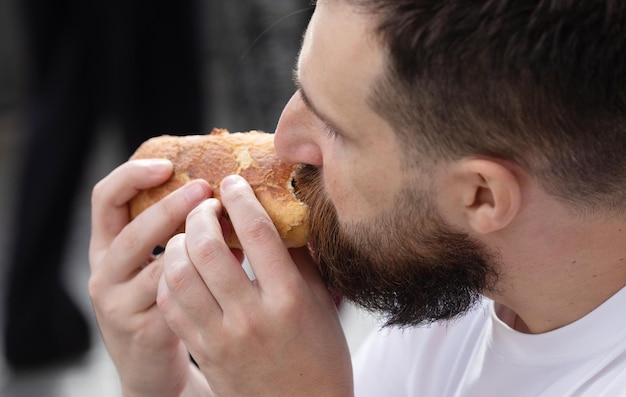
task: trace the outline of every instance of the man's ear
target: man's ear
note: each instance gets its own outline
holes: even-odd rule
[[[499,162],[487,159],[467,158],[460,161],[454,171],[456,186],[455,190],[458,195],[456,202],[462,205],[461,211],[469,227],[478,233],[485,234],[497,231],[509,225],[519,211],[521,204],[521,188],[520,183],[512,168]]]

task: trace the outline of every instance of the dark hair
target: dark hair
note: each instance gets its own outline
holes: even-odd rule
[[[585,211],[624,211],[626,207],[626,2],[619,0],[492,0],[478,1],[456,0],[351,0],[375,15],[378,22],[377,34],[388,54],[387,72],[375,86],[370,99],[372,107],[391,123],[412,150],[407,160],[414,162],[424,158],[449,160],[472,155],[494,156],[516,162],[538,178],[549,193]]]

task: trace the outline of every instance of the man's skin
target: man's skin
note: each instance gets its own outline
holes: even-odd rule
[[[251,395],[352,396],[352,377],[349,353],[333,303],[312,260],[304,250],[287,251],[249,186],[240,177],[229,177],[221,185],[222,203],[212,198],[210,188],[200,180],[188,184],[128,224],[126,203],[138,190],[165,182],[171,172],[171,164],[160,162],[128,162],[117,169],[94,188],[90,291],[102,333],[127,395],[209,395],[209,383],[215,396]],[[431,185],[442,220],[499,253],[499,282],[488,296],[496,301],[499,316],[519,332],[541,333],[570,324],[597,307],[626,284],[625,217],[576,214],[544,191],[537,179],[517,165],[490,157],[468,157],[448,162],[439,162],[433,172],[426,172],[426,167],[405,167],[402,162],[402,143],[389,124],[372,110],[367,101],[372,82],[383,72],[383,50],[373,31],[375,21],[342,1],[320,0],[308,29],[297,65],[298,90],[286,106],[277,127],[275,144],[278,154],[287,162],[312,164],[322,171],[326,194],[332,199],[341,223],[365,222],[391,205],[405,183]],[[223,237],[222,204],[228,212],[257,278],[251,283],[240,266],[242,255],[227,248]],[[150,260],[151,249],[187,218],[187,232],[171,240],[163,256]],[[200,372],[188,364],[187,349],[199,364]]]

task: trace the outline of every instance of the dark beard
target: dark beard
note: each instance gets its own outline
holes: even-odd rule
[[[314,166],[303,165],[296,175],[298,195],[310,208],[310,220],[312,251],[319,264],[322,275],[328,286],[344,297],[367,310],[384,314],[387,325],[410,326],[458,317],[470,310],[480,298],[483,291],[493,290],[497,277],[494,259],[483,246],[473,241],[465,234],[455,232],[441,220],[428,197],[415,188],[407,188],[400,195],[395,206],[380,216],[369,221],[346,225],[340,223],[334,206],[326,194],[319,170]]]

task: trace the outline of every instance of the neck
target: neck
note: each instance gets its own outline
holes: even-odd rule
[[[522,332],[533,333],[542,333],[565,326],[581,318],[595,309],[626,285],[626,221],[617,219],[575,218],[552,212],[543,218],[532,217],[527,222],[519,224],[507,233],[516,235],[501,236],[503,241],[514,241],[523,243],[500,250],[502,254],[501,279],[496,292],[490,295],[499,305],[513,312],[502,318],[511,326]]]

